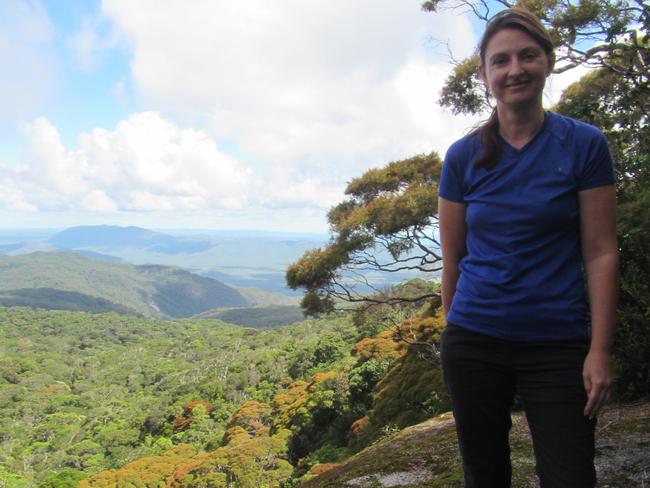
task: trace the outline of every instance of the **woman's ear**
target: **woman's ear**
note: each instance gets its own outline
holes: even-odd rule
[[[487,77],[483,66],[481,65],[483,64],[479,64],[478,69],[478,74],[480,79],[487,85]]]
[[[548,56],[547,71],[547,77],[552,73],[554,68],[555,62],[555,55],[554,51]]]

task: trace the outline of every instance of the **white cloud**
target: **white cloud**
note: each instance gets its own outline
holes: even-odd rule
[[[82,217],[86,211],[118,215],[126,222],[140,214],[164,223],[166,215],[182,216],[185,222],[211,222],[215,226],[244,222],[277,229],[309,223],[309,229],[325,228],[325,210],[341,200],[346,182],[372,167],[434,150],[442,156],[448,145],[473,125],[477,119],[450,115],[435,103],[451,67],[445,54],[436,53],[432,39],[449,41],[458,60],[470,53],[475,44],[469,19],[451,10],[436,14],[422,13],[419,0],[285,0],[281,1],[177,0],[102,0],[102,17],[86,18],[67,43],[78,65],[87,72],[107,61],[109,48],[131,53],[129,76],[120,71],[108,84],[118,104],[152,109],[127,116],[113,128],[98,128],[79,136],[77,147],[65,146],[57,128],[44,117],[24,126],[28,139],[20,164],[0,168],[0,200],[6,207],[26,212],[45,211]],[[58,63],[52,46],[53,28],[39,1],[0,2],[0,61],[11,67],[0,80],[0,129],[4,121],[31,120],[41,113],[56,86]],[[558,100],[562,90],[583,73],[575,69],[549,80],[545,97],[547,106]]]
[[[69,37],[68,44],[75,57],[77,63],[80,68],[87,73],[91,72],[96,62],[97,52],[101,44],[101,40],[98,34],[98,24],[89,18],[85,18],[80,29],[73,37]]]
[[[340,199],[346,182],[369,168],[431,150],[442,153],[472,122],[444,112],[434,102],[451,67],[445,57],[433,54],[430,39],[453,39],[455,55],[462,57],[474,47],[469,20],[452,12],[434,15],[421,12],[419,0],[400,1],[386,0],[324,0],[269,2],[261,0],[243,2],[217,1],[152,1],[104,0],[103,12],[114,24],[114,29],[134,49],[131,66],[134,85],[145,103],[194,124],[204,125],[216,140],[230,143],[254,170],[260,185],[255,191],[255,202],[271,207],[313,205],[326,208]]]
[[[4,67],[0,79],[0,131],[13,131],[16,127],[17,122],[30,119],[49,102],[59,83],[60,67],[53,48],[53,28],[43,6],[38,1],[17,0],[0,2],[0,64]]]
[[[24,128],[28,139],[20,166],[3,168],[4,177],[0,181],[0,201],[13,209],[68,210],[97,212],[132,211],[167,211],[241,208],[246,203],[250,186],[250,171],[233,158],[219,150],[214,140],[203,131],[181,128],[154,112],[132,114],[128,119],[120,122],[113,131],[98,129],[80,136],[78,149],[69,150],[64,147],[58,130],[46,118],[39,118]]]

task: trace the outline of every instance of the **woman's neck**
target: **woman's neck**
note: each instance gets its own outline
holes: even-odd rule
[[[528,110],[518,111],[509,110],[498,106],[497,110],[499,123],[499,133],[510,145],[518,149],[523,147],[534,138],[541,128],[544,122],[545,114],[542,106],[536,106]]]

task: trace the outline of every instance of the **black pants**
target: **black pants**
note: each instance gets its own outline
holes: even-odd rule
[[[511,426],[510,410],[516,392],[520,396],[531,431],[541,488],[591,488],[595,486],[594,451],[594,437],[595,423],[583,415],[586,398],[582,377],[582,368],[588,345],[583,341],[533,343],[504,341],[450,325],[442,332],[441,353],[444,377],[451,397],[463,464],[466,488],[509,488],[511,484],[509,433]]]

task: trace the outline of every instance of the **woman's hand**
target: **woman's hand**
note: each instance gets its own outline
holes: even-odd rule
[[[583,368],[583,380],[588,399],[583,413],[591,419],[595,418],[603,405],[609,400],[611,388],[613,380],[611,365],[611,356],[609,352],[600,350],[590,350],[585,360]]]

